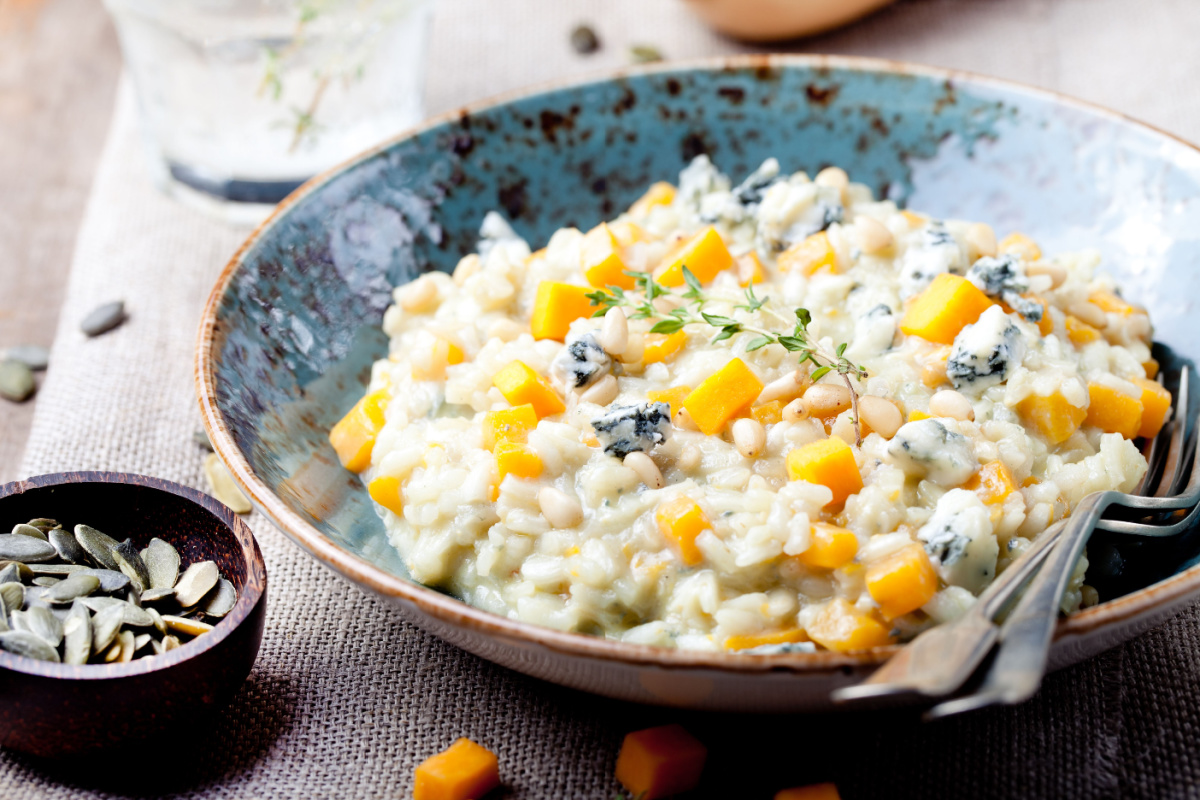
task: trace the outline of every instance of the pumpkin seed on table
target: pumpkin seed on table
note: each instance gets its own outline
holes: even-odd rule
[[[99,306],[87,314],[80,324],[81,331],[91,338],[107,332],[119,326],[126,320],[126,316],[123,301],[115,301]]]
[[[0,534],[0,559],[19,561],[26,564],[49,561],[57,556],[57,551],[47,542],[28,536],[8,534]]]
[[[146,566],[149,576],[149,588],[154,589],[162,589],[173,588],[178,579],[181,560],[177,551],[170,543],[158,538],[152,538],[145,549],[141,553],[141,557]]]
[[[28,399],[34,393],[36,385],[32,370],[25,364],[16,360],[9,359],[0,362],[0,396],[15,402],[22,402]]]
[[[659,49],[651,45],[638,44],[632,45],[629,49],[629,54],[633,63],[640,64],[659,62],[663,60],[663,55]]]
[[[45,370],[49,363],[49,349],[43,346],[28,344],[11,346],[0,354],[0,359],[16,361],[23,364],[33,371]]]
[[[89,526],[80,524],[75,526],[74,533],[78,542],[87,553],[104,568],[115,571],[119,569],[117,564],[112,555],[112,551],[120,542],[98,530]]]
[[[241,514],[249,513],[252,509],[252,505],[237,485],[228,469],[215,453],[211,453],[205,458],[204,467],[205,473],[214,497],[236,513]]]

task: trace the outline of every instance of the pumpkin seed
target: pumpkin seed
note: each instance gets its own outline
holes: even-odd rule
[[[22,563],[13,561],[6,561],[0,569],[0,583],[17,582],[25,580],[32,580],[33,574],[29,567]]]
[[[15,402],[22,402],[28,399],[34,393],[36,385],[32,370],[25,364],[14,359],[0,360],[0,396]]]
[[[136,636],[132,631],[124,630],[118,634],[118,638],[121,648],[119,661],[123,663],[131,661],[135,651]]]
[[[161,655],[166,652],[164,646],[162,642],[158,640],[153,640],[151,643],[152,650],[155,655]]]
[[[112,550],[119,544],[116,540],[96,529],[86,525],[76,525],[74,531],[76,540],[90,556],[104,568],[112,570],[118,570],[118,566],[112,556]]]
[[[3,354],[3,358],[22,363],[34,372],[44,370],[48,367],[49,359],[49,349],[43,346],[28,344],[10,346]]]
[[[26,611],[24,615],[30,631],[37,635],[56,648],[61,643],[63,636],[63,630],[61,622],[44,606],[33,606]]]
[[[3,599],[0,599],[0,632],[4,632],[11,629],[8,620],[8,613]]]
[[[142,559],[146,566],[149,576],[149,588],[156,589],[164,589],[173,588],[178,578],[181,559],[176,549],[169,543],[159,538],[152,538],[141,554]]]
[[[86,551],[80,546],[73,533],[56,528],[48,531],[47,536],[49,541],[56,550],[60,558],[72,564],[86,566],[90,564]]]
[[[122,651],[122,645],[119,640],[113,642],[112,646],[104,653],[103,659],[105,663],[113,663],[119,659]]]
[[[148,611],[130,603],[126,603],[122,609],[123,613],[123,624],[135,627],[149,627],[154,625],[155,621]]]
[[[192,636],[197,636],[201,634],[212,630],[213,626],[200,621],[183,617],[172,615],[163,615],[163,619],[168,629],[179,633],[183,633]]]
[[[127,602],[118,598],[102,596],[92,596],[80,598],[81,602],[95,614],[104,609],[116,606],[123,607]]]
[[[80,565],[43,563],[33,565],[30,569],[34,576],[49,576],[63,578],[77,572],[83,572],[89,568]]]
[[[73,604],[66,620],[63,624],[64,638],[64,662],[70,664],[86,664],[91,651],[92,639],[92,629],[91,618],[87,608],[77,599]]]
[[[662,61],[663,55],[659,49],[651,45],[639,44],[630,46],[629,51],[630,59],[635,64],[644,64]]]
[[[0,633],[0,648],[17,655],[44,661],[56,662],[60,661],[57,649],[31,632],[14,630]]]
[[[30,631],[31,627],[27,620],[26,612],[22,610],[13,610],[10,614],[10,625],[13,630]]]
[[[204,614],[208,617],[221,618],[227,615],[233,608],[237,600],[237,592],[232,583],[224,578],[220,578],[215,589],[209,594],[203,606]]]
[[[97,653],[102,652],[111,645],[123,622],[124,616],[123,604],[108,606],[97,610],[93,622],[93,648]]]
[[[164,652],[168,652],[178,648],[182,645],[180,641],[175,635],[168,635],[164,637],[162,644]]]
[[[90,568],[80,571],[76,574],[93,575],[101,581],[101,591],[105,593],[115,593],[123,590],[130,585],[130,580],[128,576],[121,572],[115,570],[105,569],[95,569]]]
[[[36,518],[31,520],[27,523],[31,526],[37,528],[43,532],[48,533],[50,530],[62,527],[56,520],[45,518]]]
[[[139,651],[151,642],[153,638],[150,634],[146,633],[135,635],[134,644],[134,652]]]
[[[80,324],[81,329],[87,336],[92,337],[105,333],[117,327],[124,322],[126,318],[123,301],[114,301],[97,307],[86,316]]]
[[[139,593],[150,587],[150,577],[146,566],[131,539],[127,539],[112,550],[112,556],[121,572],[125,574]]]
[[[175,596],[175,590],[172,588],[164,588],[160,589],[151,589],[143,593],[140,598],[143,603],[153,603],[172,598]]]
[[[5,608],[11,611],[19,610],[24,606],[25,588],[20,582],[6,582],[0,585],[0,597],[3,601]]]
[[[11,533],[14,535],[22,535],[31,537],[43,541],[48,541],[46,534],[36,527],[23,523],[19,523],[13,527]]]
[[[180,578],[175,588],[176,592],[176,598],[182,608],[189,608],[197,603],[216,585],[220,575],[215,563],[211,561],[205,561],[191,564]]]
[[[214,497],[236,513],[241,514],[249,513],[252,509],[252,505],[237,485],[227,467],[223,464],[215,453],[211,453],[205,459],[204,465],[205,473]]]
[[[167,630],[165,623],[161,614],[156,609],[150,608],[144,609],[151,617],[154,621],[153,623],[156,630],[161,634],[166,634]]]
[[[93,593],[99,589],[101,584],[100,579],[93,575],[74,574],[70,576],[53,586],[46,596],[49,602],[55,604],[73,603],[76,599]]]
[[[0,558],[17,561],[28,564],[48,561],[57,556],[54,547],[47,542],[30,536],[7,534],[0,534]]]
[[[33,579],[32,584],[39,587],[51,587],[62,581],[61,578],[50,576],[38,576]]]

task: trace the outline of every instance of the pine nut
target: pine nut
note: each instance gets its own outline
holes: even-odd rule
[[[1036,275],[1045,275],[1051,278],[1051,289],[1055,289],[1062,285],[1067,279],[1067,270],[1060,265],[1052,263],[1034,263],[1025,265],[1026,274],[1031,276]]]
[[[1083,322],[1096,328],[1100,329],[1107,328],[1108,318],[1105,312],[1097,306],[1089,302],[1084,301],[1072,304],[1067,310],[1069,314],[1074,316]]]
[[[963,394],[954,390],[947,389],[936,392],[929,401],[929,410],[931,415],[937,417],[947,417],[964,421],[973,421],[975,416],[972,404]]]
[[[676,464],[678,468],[684,472],[690,472],[699,466],[702,458],[702,454],[699,448],[691,444],[683,446]]]
[[[598,342],[604,351],[615,357],[620,356],[625,350],[628,344],[629,336],[627,319],[622,308],[614,306],[606,312],[598,338]]]
[[[878,253],[886,250],[894,244],[894,238],[890,230],[882,223],[872,217],[860,216],[855,219],[854,226],[856,230],[859,245],[865,253]]]
[[[767,384],[761,392],[755,402],[759,404],[767,403],[776,400],[784,401],[793,399],[801,394],[809,383],[808,374],[800,370],[796,370]]]
[[[658,489],[663,487],[665,483],[661,472],[650,456],[640,451],[634,451],[625,456],[624,464],[634,470],[642,480],[646,486],[652,489]]]
[[[799,398],[792,401],[783,408],[782,413],[782,417],[784,421],[795,422],[806,420],[812,415],[804,398]]]
[[[556,488],[547,486],[542,488],[538,494],[538,502],[544,517],[555,528],[570,528],[579,525],[583,520],[583,509],[579,502]]]
[[[425,274],[399,289],[399,304],[406,312],[417,312],[428,308],[437,297],[437,288],[432,278]]]
[[[811,415],[823,418],[834,416],[850,408],[852,404],[850,392],[846,387],[832,384],[818,384],[810,387],[804,394],[804,399]]]
[[[615,400],[619,392],[617,379],[611,374],[605,376],[585,391],[580,397],[581,402],[593,403],[604,406]]]
[[[979,257],[994,257],[997,252],[997,240],[993,229],[985,223],[975,223],[968,228],[965,234],[965,241],[968,246]]]
[[[746,458],[755,458],[763,453],[766,443],[766,434],[762,424],[751,418],[742,418],[735,421],[732,426],[732,434],[733,440],[740,454]]]
[[[482,267],[482,261],[477,254],[472,253],[462,258],[456,266],[452,274],[452,278],[456,285],[461,287],[469,277],[481,271]]]
[[[873,396],[865,396],[860,398],[858,404],[861,421],[871,429],[885,439],[891,439],[904,422],[900,409],[891,401],[885,398]]]
[[[672,423],[676,428],[689,431],[699,431],[699,429],[687,410],[682,408],[674,416]]]
[[[508,342],[514,340],[528,329],[508,317],[504,317],[496,320],[490,324],[487,330],[487,334],[488,338],[497,338],[503,341]]]
[[[813,182],[821,186],[843,190],[849,185],[849,178],[847,173],[841,168],[832,166],[823,169],[817,173]]]

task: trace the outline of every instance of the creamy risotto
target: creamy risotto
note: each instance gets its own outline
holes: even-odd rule
[[[591,230],[560,229],[536,252],[496,213],[484,219],[477,253],[463,258],[451,275],[433,272],[397,289],[384,319],[391,355],[375,364],[367,394],[330,434],[343,465],[361,475],[414,579],[449,590],[477,607],[523,621],[639,643],[696,649],[852,651],[908,638],[927,626],[953,619],[1041,532],[1094,490],[1133,490],[1147,468],[1137,442],[1162,428],[1171,399],[1156,381],[1148,314],[1126,301],[1091,252],[1049,257],[1019,232],[998,240],[987,224],[936,219],[878,200],[838,168],[786,175],[772,158],[736,186],[702,155],[681,172],[677,186],[657,183],[624,214]],[[1084,581],[1083,558],[1062,604],[1066,612],[1098,600]]]

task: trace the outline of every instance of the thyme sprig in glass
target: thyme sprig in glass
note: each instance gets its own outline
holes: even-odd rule
[[[658,283],[649,273],[627,272],[635,281],[635,290],[627,291],[615,286],[589,293],[587,297],[598,309],[593,316],[601,316],[614,307],[626,307],[634,310],[629,319],[655,319],[650,333],[672,334],[689,325],[704,325],[717,330],[709,342],[716,343],[743,332],[757,335],[745,344],[748,353],[775,343],[799,355],[798,365],[812,362],[811,379],[815,382],[831,372],[839,374],[850,393],[856,442],[861,445],[862,440],[857,393],[850,378],[866,379],[866,369],[843,356],[848,344],[843,342],[831,353],[820,345],[810,333],[811,315],[806,308],[794,308],[792,317],[785,316],[768,305],[769,297],[757,297],[752,284],[745,288],[745,302],[733,307],[772,318],[790,329],[780,332],[748,324],[727,316],[704,312],[704,306],[714,299],[706,294],[698,278],[685,266],[682,270],[686,290],[676,293]],[[661,312],[653,303],[659,297],[671,297],[682,303],[669,311]]]

